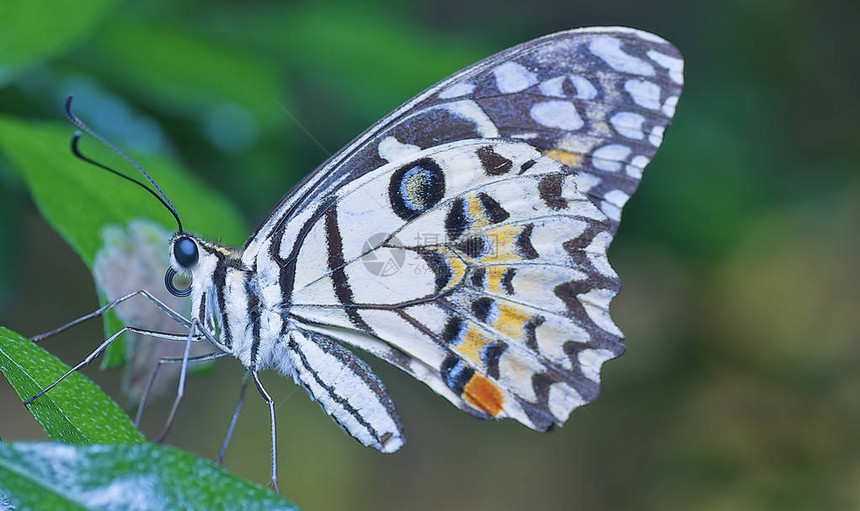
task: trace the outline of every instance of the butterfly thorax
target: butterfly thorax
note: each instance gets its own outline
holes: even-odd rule
[[[171,263],[174,268],[191,277],[192,318],[218,341],[218,348],[235,356],[247,367],[257,371],[270,366],[272,342],[266,342],[276,333],[263,326],[264,310],[267,306],[262,303],[254,269],[247,266],[241,259],[242,252],[184,233],[175,235],[171,247],[178,236],[184,236],[192,239],[198,247],[198,261],[189,269],[177,263],[175,256],[171,253]]]

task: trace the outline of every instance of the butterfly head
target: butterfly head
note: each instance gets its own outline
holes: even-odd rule
[[[193,287],[193,269],[197,266],[200,259],[200,251],[194,237],[180,231],[175,234],[171,239],[169,244],[170,262],[170,266],[165,275],[165,285],[169,292],[175,296],[180,297],[188,296],[191,292]],[[177,274],[190,276],[192,284],[183,289],[176,287],[173,281]]]
[[[169,249],[170,266],[165,275],[165,284],[169,292],[176,296],[182,297],[190,295],[194,289],[196,283],[202,286],[207,282],[211,281],[211,276],[217,266],[218,260],[232,255],[228,249],[204,240],[186,232],[179,231],[170,238]],[[173,281],[177,274],[185,276],[191,280],[191,285],[181,289],[176,286]]]
[[[218,267],[245,268],[241,262],[241,254],[234,250],[206,240],[184,231],[178,231],[171,238],[169,242],[169,255],[170,265],[165,276],[165,284],[169,292],[176,296],[184,297],[194,293],[198,297],[213,281],[213,277]],[[173,280],[176,275],[183,275],[191,280],[191,285],[181,289],[174,285]]]

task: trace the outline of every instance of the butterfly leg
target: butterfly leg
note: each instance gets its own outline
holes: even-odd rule
[[[176,396],[164,427],[161,433],[155,441],[157,443],[163,442],[170,430],[172,426],[178,407],[184,396],[185,384],[191,347],[192,342],[199,327],[197,319],[194,319],[191,323],[185,344],[185,348],[181,362],[181,366],[179,379]]]
[[[135,417],[134,424],[137,428],[139,424],[141,416],[149,394],[156,379],[160,369],[164,364],[173,363],[182,363],[183,357],[177,358],[161,358],[158,362],[149,379],[146,385]],[[188,363],[195,362],[200,362],[217,359],[226,355],[226,352],[216,352],[188,358]]]
[[[277,482],[277,451],[275,414],[274,401],[262,385],[256,371],[252,371],[251,376],[257,389],[270,409],[271,431],[271,479],[270,484],[275,492],[279,492]]]
[[[243,377],[243,381],[241,387],[238,402],[235,409],[223,444],[216,459],[216,464],[221,464],[228,444],[230,440],[242,406],[249,378],[249,374],[247,371]]]
[[[190,327],[190,321],[172,309],[146,290],[138,290],[127,294],[121,297],[116,299],[102,307],[69,323],[51,331],[30,338],[32,342],[38,342],[46,338],[60,333],[87,320],[98,317],[127,300],[136,296],[141,295],[150,300],[159,309],[172,319],[183,326]]]
[[[26,406],[52,389],[72,373],[87,365],[100,354],[113,342],[123,334],[127,332],[136,333],[143,335],[170,340],[180,340],[187,341],[184,335],[171,334],[132,327],[124,327],[108,338],[82,361],[70,369],[51,384],[24,402]]]

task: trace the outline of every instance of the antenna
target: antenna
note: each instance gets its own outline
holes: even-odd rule
[[[80,159],[95,166],[99,167],[140,186],[156,198],[173,216],[176,220],[179,232],[183,232],[181,221],[173,205],[151,176],[137,163],[114,145],[91,128],[71,112],[71,103],[74,96],[68,95],[65,101],[64,111],[69,121],[79,129],[87,133],[122,157],[138,170],[154,188],[154,190],[137,180],[91,159],[83,155],[78,148],[78,142],[81,136],[80,132],[75,133],[71,142],[71,149],[74,155]]]

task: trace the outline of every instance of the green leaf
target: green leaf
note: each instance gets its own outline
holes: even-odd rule
[[[76,447],[51,443],[0,443],[0,507],[5,501],[14,509],[234,509],[296,510],[295,506],[272,492],[254,484],[240,480],[212,462],[198,459],[190,454],[171,447],[149,444]]]
[[[91,380],[77,372],[71,374],[53,389],[40,397],[28,406],[31,412],[50,438],[59,442],[75,444],[96,444],[143,443],[144,438],[114,401],[100,390]],[[22,400],[28,399],[55,381],[70,368],[64,363],[31,341],[5,328],[0,327],[0,369]]]
[[[82,2],[78,0],[3,0],[0,4],[0,85],[6,83],[35,63],[43,59],[51,57],[70,47],[74,42],[87,34],[113,4],[113,0],[93,0]]]

